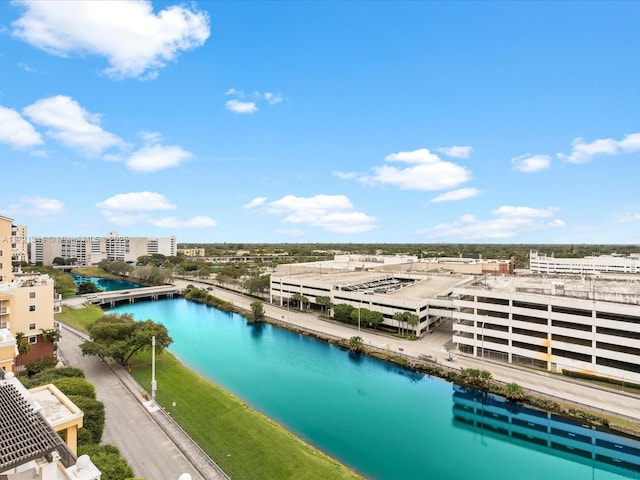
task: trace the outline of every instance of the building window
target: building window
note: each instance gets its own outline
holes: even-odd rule
[[[35,299],[36,297],[36,292],[29,292],[29,298],[31,299]]]
[[[29,330],[35,330],[36,328],[36,323],[30,323],[29,326]]]
[[[37,336],[29,336],[28,339],[28,343],[31,344],[36,344],[37,342]]]
[[[36,305],[29,305],[29,311],[32,312],[36,311]]]
[[[0,269],[3,269],[4,268],[3,263],[0,262]]]
[[[4,256],[3,255],[3,250],[0,250],[0,257]]]

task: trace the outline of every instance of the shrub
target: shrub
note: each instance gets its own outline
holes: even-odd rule
[[[83,378],[66,377],[55,379],[52,383],[66,395],[69,396],[81,396],[96,400],[95,387]]]
[[[47,369],[54,368],[57,363],[57,359],[53,356],[50,356],[35,360],[34,360],[26,364],[27,376],[31,377]]]
[[[103,479],[114,480],[126,480],[132,478],[134,475],[133,471],[126,461],[121,455],[117,447],[110,445],[103,445],[89,444],[78,447],[78,455],[88,454],[95,466],[101,471]]]
[[[86,430],[90,434],[90,438],[83,432],[83,443],[89,442],[90,443],[100,443],[104,429],[105,417],[104,404],[97,400],[82,396],[73,395],[68,397],[75,405],[83,411],[84,415],[83,424],[84,427],[78,431]],[[102,477],[106,479],[111,477]],[[80,433],[79,435],[79,443],[80,441]]]

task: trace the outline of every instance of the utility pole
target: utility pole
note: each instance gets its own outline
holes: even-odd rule
[[[157,387],[157,383],[155,377],[155,352],[156,340],[155,336],[152,336],[152,378],[151,382],[152,398],[152,403],[156,404],[155,403],[155,399]]]

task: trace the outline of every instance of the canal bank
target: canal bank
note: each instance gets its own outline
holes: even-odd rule
[[[473,405],[457,394],[451,383],[365,356],[354,356],[337,346],[267,324],[249,324],[241,316],[180,299],[127,305],[116,308],[114,313],[131,313],[138,319],[151,318],[165,325],[174,339],[171,350],[186,366],[240,397],[248,404],[346,464],[370,478],[423,478],[428,471],[432,478],[475,478],[479,479],[516,478],[523,464],[540,465],[527,478],[554,478],[552,471],[567,478],[590,478],[594,468],[598,479],[635,478],[633,472],[609,473],[602,457],[594,458],[586,466],[579,455],[563,453],[567,447],[583,452],[593,429],[573,423],[571,427],[556,416],[541,412],[539,426],[528,420],[520,430],[535,439],[537,428],[546,428],[547,442],[545,446],[525,444],[509,434],[522,419],[517,415],[520,409],[530,416],[530,411],[506,404],[507,411],[488,396],[472,392]],[[461,451],[469,461],[462,464],[441,463],[442,459],[456,457]],[[637,442],[627,441],[618,438],[617,443],[628,449],[637,448]],[[569,439],[573,429],[581,432],[580,443]],[[460,408],[475,408],[462,414],[457,413]],[[615,449],[611,462],[619,460]],[[566,434],[568,439],[557,438],[560,433]]]
[[[541,396],[555,402],[570,404],[576,408],[590,410],[595,414],[614,416],[624,421],[613,427],[627,434],[638,435],[640,422],[640,396],[631,392],[621,391],[546,372],[469,356],[451,350],[453,361],[448,362],[451,334],[451,326],[445,323],[433,332],[425,335],[420,339],[415,341],[401,339],[372,331],[321,319],[315,314],[264,303],[264,308],[267,321],[285,328],[295,329],[330,340],[345,342],[354,335],[362,337],[365,346],[387,356],[400,358],[409,363],[422,363],[421,358],[430,357],[434,364],[444,369],[476,369],[489,371],[493,379],[504,384],[516,383],[530,392]],[[247,312],[251,311],[250,305],[255,299],[211,284],[182,280],[176,280],[174,284],[184,290],[189,284],[206,290],[211,294],[223,300],[228,301]],[[629,429],[624,428],[625,421],[635,425]]]

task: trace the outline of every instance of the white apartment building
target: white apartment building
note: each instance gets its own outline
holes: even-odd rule
[[[554,371],[566,370],[583,372],[640,384],[640,279],[618,279],[599,277],[519,275],[481,278],[471,284],[453,287],[453,341],[460,351],[480,357],[527,365]]]
[[[30,258],[32,262],[44,265],[51,265],[57,256],[66,260],[76,259],[78,265],[86,266],[96,264],[103,260],[122,261],[132,263],[136,262],[139,257],[147,255],[160,254],[167,256],[175,256],[177,252],[177,241],[176,236],[166,237],[133,237],[121,236],[116,232],[109,232],[105,237],[32,237],[31,242],[31,254]]]
[[[636,274],[640,273],[640,254],[633,254],[628,256],[616,255],[591,256],[580,258],[558,258],[541,254],[536,251],[530,251],[530,271],[540,273],[581,274],[619,273],[624,274]]]

